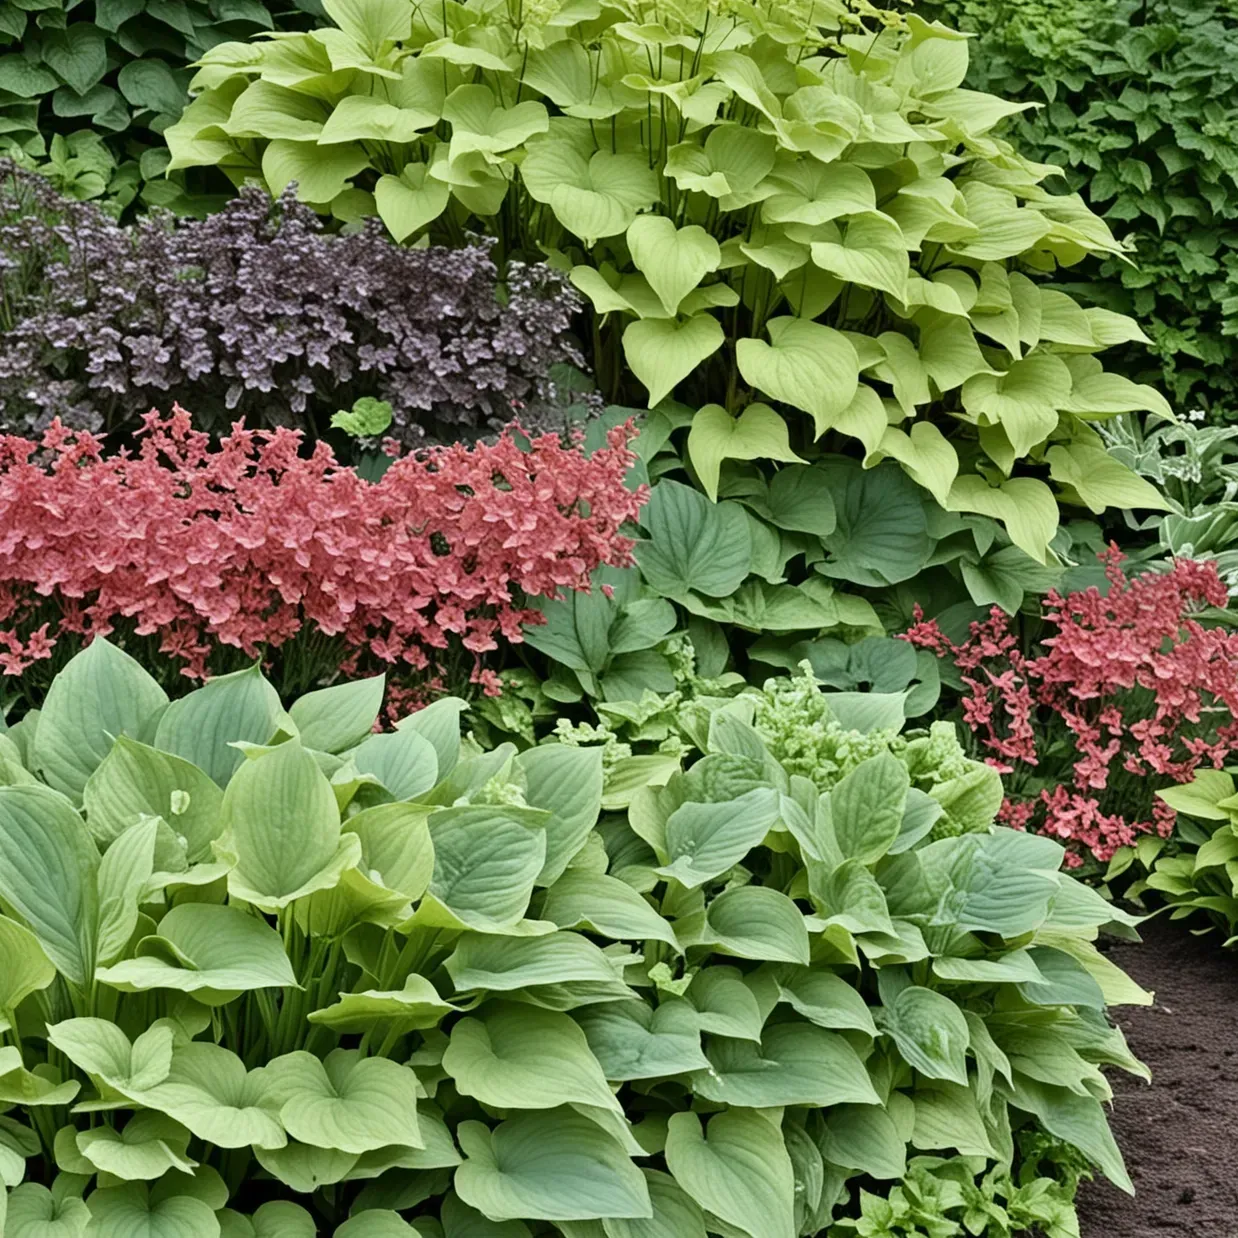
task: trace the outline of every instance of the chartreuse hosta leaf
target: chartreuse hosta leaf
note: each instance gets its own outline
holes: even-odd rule
[[[644,1176],[619,1145],[589,1119],[566,1109],[520,1114],[490,1129],[480,1122],[463,1122],[457,1133],[466,1158],[453,1182],[462,1199],[493,1221],[524,1218],[554,1220],[585,1220],[597,1218],[648,1218],[653,1210]]]
[[[230,833],[221,854],[235,853],[235,865],[228,878],[232,895],[271,912],[317,890],[331,888],[360,857],[360,842],[354,834],[341,834],[339,810],[332,788],[313,756],[296,741],[288,741],[247,762],[232,776],[223,800],[223,816]]]

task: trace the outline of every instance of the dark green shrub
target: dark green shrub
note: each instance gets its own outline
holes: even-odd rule
[[[162,178],[167,159],[158,135],[179,117],[187,98],[188,65],[218,43],[273,29],[301,26],[323,11],[316,0],[31,0],[4,0],[0,5],[0,151],[46,173],[64,192],[81,199],[105,198],[121,210],[140,195],[143,200],[182,209],[193,209],[180,183]]]
[[[973,45],[969,85],[1001,95],[1046,104],[1009,122],[1007,134],[1028,155],[1064,169],[1063,190],[1078,191],[1116,232],[1134,242],[1133,263],[1105,254],[1080,264],[1078,282],[1063,287],[1091,303],[1136,316],[1155,343],[1154,369],[1145,348],[1124,348],[1125,374],[1164,385],[1179,405],[1205,407],[1216,419],[1238,417],[1238,57],[1238,12],[1231,0],[947,0],[922,7],[981,35]]]

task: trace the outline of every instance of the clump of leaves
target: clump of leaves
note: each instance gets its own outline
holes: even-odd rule
[[[727,490],[727,462],[794,463],[837,448],[906,476],[949,512],[993,518],[1034,562],[1047,563],[1061,502],[1095,509],[1156,503],[1148,488],[1107,457],[1090,423],[1130,409],[1170,411],[1159,393],[1103,368],[1094,353],[1144,336],[1132,319],[1080,305],[1038,278],[1093,254],[1120,256],[1124,250],[1077,195],[1052,194],[1041,184],[1048,172],[992,133],[999,121],[1027,105],[964,89],[969,41],[944,26],[840,0],[778,8],[737,0],[720,20],[705,0],[678,6],[654,23],[628,4],[567,10],[489,3],[415,7],[398,0],[325,1],[333,25],[298,36],[216,46],[201,60],[194,103],[166,134],[174,168],[217,166],[238,182],[258,176],[276,193],[296,181],[301,199],[345,218],[378,213],[395,239],[455,240],[470,228],[498,236],[501,253],[551,258],[593,305],[590,362],[609,400],[655,407],[673,392],[695,410],[685,449],[695,480],[711,498]]]
[[[1169,847],[1146,848],[1141,858],[1153,872],[1136,888],[1136,894],[1146,888],[1172,906],[1171,919],[1191,916],[1194,923],[1205,915],[1221,931],[1226,947],[1238,945],[1238,827],[1238,789],[1231,770],[1200,769],[1190,783],[1157,792],[1160,799],[1178,814],[1175,835]]]
[[[179,0],[175,3],[144,3],[139,0],[20,0],[0,5],[0,153],[49,175],[70,197],[103,200],[111,210],[122,210],[140,196],[144,203],[200,212],[213,201],[196,183],[188,194],[181,179],[164,179],[168,156],[158,135],[179,118],[187,100],[189,64],[219,42],[248,37],[259,31],[303,29],[323,12],[316,0]]]
[[[1068,189],[1082,194],[1117,232],[1133,243],[1133,263],[1105,256],[1083,262],[1070,292],[1093,304],[1137,316],[1154,342],[1154,359],[1144,349],[1125,346],[1117,359],[1125,373],[1164,385],[1181,405],[1202,407],[1219,421],[1238,417],[1238,334],[1234,327],[1238,298],[1238,148],[1238,32],[1228,0],[1016,0],[997,4],[982,0],[947,0],[926,7],[978,33],[970,80],[976,87],[1044,106],[1015,118],[1007,132],[1029,156],[1063,168]]]
[[[485,243],[456,249],[402,249],[391,245],[376,224],[351,235],[327,234],[317,216],[288,193],[277,203],[252,186],[213,217],[175,221],[162,211],[123,227],[89,203],[57,202],[38,186],[38,178],[10,166],[4,173],[11,200],[3,204],[7,328],[0,337],[0,413],[10,431],[40,432],[57,415],[70,427],[133,431],[150,408],[183,401],[207,427],[221,432],[240,416],[251,426],[297,425],[317,437],[337,410],[365,396],[390,405],[394,434],[406,442],[472,440],[496,430],[518,414],[534,429],[563,427],[565,419],[549,369],[577,357],[566,330],[579,299],[548,267],[509,264],[501,279]]]
[[[566,742],[484,751],[458,733],[461,703],[448,697],[376,734],[382,680],[337,684],[283,706],[256,667],[169,701],[140,665],[100,638],[57,677],[43,706],[0,737],[0,1105],[0,1197],[12,1238],[27,1238],[53,1219],[65,1234],[335,1234],[337,1238],[655,1232],[701,1238],[708,1232],[770,1238],[814,1235],[864,1208],[857,1186],[925,1195],[931,1182],[979,1201],[1012,1170],[1015,1128],[1040,1128],[1073,1144],[1129,1190],[1103,1111],[1105,1062],[1141,1070],[1104,1016],[1107,1001],[1147,1000],[1091,943],[1101,925],[1126,917],[1060,871],[1062,849],[1049,840],[989,826],[928,842],[940,804],[914,786],[910,767],[887,750],[860,761],[826,790],[786,767],[762,737],[757,695],[696,701],[685,725],[697,739],[656,783],[634,778],[596,745]],[[909,1151],[974,1158],[960,1171],[908,1164]]]

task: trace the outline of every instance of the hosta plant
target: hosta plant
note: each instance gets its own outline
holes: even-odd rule
[[[1238,790],[1231,770],[1200,769],[1190,783],[1158,792],[1160,799],[1178,814],[1174,846],[1165,853],[1148,856],[1152,871],[1141,885],[1172,906],[1171,918],[1191,917],[1193,926],[1201,921],[1200,913],[1211,919],[1223,934],[1225,946],[1238,945]]]
[[[1033,561],[1047,562],[1061,502],[1101,509],[1157,504],[1152,489],[1107,457],[1091,423],[1128,410],[1170,411],[1159,393],[1103,368],[1095,353],[1144,337],[1131,318],[1080,305],[1039,278],[1090,254],[1122,255],[1122,248],[1078,196],[1050,193],[1042,183],[1051,169],[1027,161],[992,129],[1023,105],[961,88],[968,66],[968,40],[942,25],[844,0],[786,5],[695,0],[655,13],[631,2],[515,5],[489,0],[422,6],[407,0],[324,0],[332,24],[305,34],[219,45],[202,58],[186,115],[166,132],[174,168],[219,167],[238,183],[258,177],[276,194],[295,181],[302,199],[345,219],[377,213],[396,239],[458,240],[472,228],[497,235],[502,256],[549,257],[591,302],[590,360],[608,399],[656,407],[673,392],[695,411],[685,449],[696,482],[713,498],[727,479],[728,462],[785,463],[841,448],[872,465],[887,459],[950,513],[992,517]]]
[[[597,745],[577,741],[484,751],[459,733],[460,702],[447,697],[375,734],[382,681],[342,683],[283,705],[255,667],[170,701],[138,664],[101,638],[58,676],[44,704],[0,740],[5,785],[0,788],[0,1104],[0,1163],[9,1238],[75,1234],[425,1236],[518,1235],[796,1238],[868,1211],[859,1188],[919,1199],[935,1175],[907,1162],[913,1152],[975,1157],[941,1177],[946,1210],[959,1190],[974,1208],[1010,1197],[1013,1150],[1041,1130],[1078,1148],[1123,1187],[1130,1186],[1106,1123],[1104,1063],[1140,1070],[1104,1014],[1108,1002],[1146,999],[1092,944],[1100,925],[1127,918],[1060,871],[1059,844],[992,826],[995,774],[961,788],[945,734],[841,738],[850,760],[819,783],[800,749],[827,726],[805,705],[794,744],[795,701],[761,692],[691,702],[677,759],[637,777]]]

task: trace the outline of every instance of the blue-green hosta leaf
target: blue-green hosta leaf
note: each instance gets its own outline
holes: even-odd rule
[[[131,1081],[124,1090],[145,1106],[169,1116],[203,1140],[222,1148],[262,1147],[281,1148],[289,1142],[279,1119],[279,1104],[267,1094],[263,1070],[248,1072],[240,1058],[220,1045],[197,1041],[178,1046],[172,1055],[166,1076],[151,1086],[142,1087]]]
[[[247,1219],[234,1212],[224,1211],[218,1214],[222,1228],[221,1238],[318,1238],[318,1228],[313,1216],[302,1207],[289,1201],[269,1201],[257,1209],[251,1218]],[[227,1227],[230,1222],[236,1225],[235,1233]]]
[[[932,966],[934,975],[941,979],[961,983],[1016,984],[1044,982],[1044,978],[1031,954],[1025,949],[1017,949],[998,956],[973,958],[967,957],[941,956],[933,959]]]
[[[675,809],[666,822],[666,844],[669,863],[658,871],[690,887],[696,887],[721,875],[738,863],[763,839],[778,818],[779,802],[777,793],[773,789],[757,788],[729,802],[717,804],[686,803]]]
[[[121,834],[110,846],[100,862],[96,877],[99,912],[96,963],[107,964],[116,960],[127,948],[138,922],[140,901],[153,873],[158,832],[163,823],[156,817],[143,817]]]
[[[548,1109],[572,1103],[622,1111],[580,1027],[566,1014],[509,1003],[487,1004],[479,1018],[463,1018],[452,1029],[450,1042],[443,1055],[443,1066],[461,1093],[475,1098],[485,1106],[502,1110]]]
[[[97,946],[98,908],[96,882],[100,856],[78,814],[67,798],[42,785],[0,787],[0,898],[24,920],[59,973],[72,984],[85,987],[93,976]]]
[[[355,836],[341,837],[339,810],[332,787],[313,756],[296,741],[288,741],[245,763],[232,777],[224,797],[223,813],[237,861],[228,881],[233,895],[271,912],[318,889],[328,889],[338,881],[340,872],[356,863],[360,848]]]
[[[464,1121],[457,1132],[467,1160],[456,1172],[454,1185],[461,1198],[493,1221],[517,1219],[577,1220],[650,1217],[653,1209],[643,1174],[615,1140],[589,1119],[567,1109],[518,1114],[489,1131],[481,1122]]]
[[[91,1221],[91,1212],[81,1198],[64,1192],[55,1195],[45,1187],[34,1183],[23,1183],[7,1195],[7,1217],[4,1205],[0,1202],[0,1221],[6,1225],[4,1232],[8,1238],[81,1238]],[[4,1199],[4,1192],[0,1189],[0,1199]]]
[[[636,1219],[608,1218],[603,1223],[606,1238],[706,1238],[705,1219],[699,1206],[670,1175],[646,1168],[644,1174],[653,1210],[653,1217]]]
[[[56,978],[56,969],[39,943],[38,938],[23,926],[5,916],[0,916],[0,1010],[15,1010],[29,995],[47,988]]]
[[[116,737],[136,734],[167,702],[167,696],[150,675],[133,658],[103,638],[96,638],[86,649],[74,656],[53,681],[42,707],[33,746],[31,765],[53,787],[79,803],[88,779],[109,752]]]
[[[968,835],[931,844],[919,853],[924,861],[946,870],[954,889],[952,903],[958,928],[999,934],[1010,939],[1034,930],[1045,920],[1059,884],[1058,872],[1065,851],[1050,838],[997,827],[989,835]]]
[[[127,737],[119,738],[84,786],[83,799],[89,830],[102,847],[107,847],[143,816],[161,817],[175,833],[185,839],[187,859],[194,864],[210,857],[210,844],[221,832],[222,791],[210,777],[190,762]]]
[[[145,938],[137,945],[137,957],[98,970],[98,979],[124,992],[139,992],[154,989],[172,989],[209,996],[210,992],[237,992],[263,988],[296,986],[296,979],[278,933],[257,917],[236,907],[188,903],[173,908],[160,922],[157,935]]]
[[[750,1238],[794,1238],[794,1174],[792,1164],[776,1120],[754,1110],[738,1109],[713,1116],[703,1130],[699,1115],[687,1112],[676,1113],[670,1118],[666,1144],[666,1162],[676,1182],[703,1208]]]
[[[814,902],[827,924],[838,925],[855,934],[893,934],[894,930],[885,896],[880,885],[870,871],[858,860],[850,859],[828,871],[813,864],[809,864],[809,885]]]
[[[966,1051],[971,1036],[963,1013],[953,1001],[941,994],[919,986],[911,986],[902,990],[891,1004],[884,1006],[883,1028],[894,1040],[904,1060],[914,1068],[929,1077],[967,1085]]]
[[[545,862],[547,813],[540,810],[499,805],[466,805],[437,812],[430,820],[430,833],[434,848],[434,870],[427,895],[417,912],[417,923],[498,933],[513,929],[523,919],[537,877]]]
[[[417,1147],[422,1144],[417,1121],[417,1078],[411,1069],[387,1058],[362,1058],[357,1050],[335,1049],[324,1061],[302,1050],[276,1058],[264,1070],[262,1092],[267,1105],[278,1106],[280,1121],[292,1137],[313,1147],[357,1155],[390,1145]]]
[[[370,735],[381,709],[386,683],[385,674],[351,681],[303,694],[291,705],[289,715],[296,728],[302,744],[308,749],[332,753],[341,753],[361,743]]]
[[[335,1230],[334,1238],[418,1238],[420,1232],[402,1218],[398,1212],[391,1210],[367,1209],[356,1214]]]
[[[162,1113],[140,1112],[131,1117],[122,1130],[107,1126],[99,1126],[77,1133],[78,1151],[98,1171],[126,1181],[158,1179],[172,1169],[190,1174],[197,1164],[186,1157],[191,1132]]]
[[[906,1142],[885,1107],[873,1104],[847,1104],[832,1108],[826,1116],[826,1131],[822,1149],[829,1162],[859,1171],[879,1180],[901,1179],[906,1171]]]
[[[342,1181],[355,1166],[360,1158],[358,1154],[291,1141],[286,1147],[277,1149],[254,1148],[255,1159],[267,1172],[299,1194],[310,1194],[324,1186],[329,1186]]]
[[[560,223],[590,246],[601,238],[624,233],[639,211],[651,205],[659,196],[658,178],[642,156],[601,150],[589,156],[568,141],[556,140],[553,136],[530,145],[521,166],[521,177],[532,199],[549,205]]]
[[[875,1037],[877,1029],[868,1007],[860,993],[840,976],[830,971],[814,968],[797,967],[785,971],[778,979],[780,998],[789,1004],[804,1018],[821,1027],[836,1030],[853,1029]]]
[[[630,369],[648,389],[648,408],[654,408],[703,361],[714,354],[725,342],[725,333],[718,318],[701,311],[682,319],[653,317],[632,321],[624,329],[622,340],[624,355]]]
[[[731,1038],[759,1042],[764,1021],[764,1016],[753,993],[743,981],[743,973],[734,967],[713,965],[702,968],[693,979],[685,994],[686,999],[696,1011],[697,1024],[700,1030]]]
[[[871,469],[863,469],[856,461],[833,457],[820,464],[833,490],[837,513],[836,529],[822,540],[831,558],[817,567],[827,576],[871,587],[882,587],[909,579],[924,568],[933,548],[925,512],[926,497],[897,464],[887,461]]]
[[[269,742],[280,726],[283,710],[277,694],[256,665],[245,670],[210,680],[200,688],[172,703],[160,717],[153,742],[155,748],[180,757],[199,767],[223,787],[245,759],[243,753],[231,745],[240,742],[263,745]]]
[[[911,1142],[914,1147],[928,1151],[955,1149],[962,1155],[996,1158],[998,1154],[989,1138],[973,1089],[955,1084],[941,1083],[931,1088],[918,1088],[914,1094],[915,1118]]]
[[[395,800],[415,800],[434,787],[439,780],[436,752],[431,742],[412,728],[370,735],[349,754],[360,772],[374,776]]]
[[[361,841],[361,858],[356,875],[378,888],[395,892],[410,901],[422,897],[433,875],[434,853],[428,822],[435,809],[430,806],[397,802],[372,806],[348,818],[346,827]]]
[[[458,762],[460,751],[460,715],[469,707],[466,702],[457,697],[442,697],[396,722],[397,731],[412,730],[430,742],[436,753],[438,777],[443,780],[452,773]]]
[[[830,808],[836,839],[844,856],[866,865],[872,864],[886,854],[900,832],[910,780],[906,764],[888,753],[883,753],[862,762],[847,774],[830,793]]]
[[[309,1022],[329,1027],[340,1033],[361,1033],[381,1026],[385,1031],[399,1028],[401,1032],[434,1027],[457,1008],[443,999],[428,979],[411,972],[401,990],[378,991],[374,990],[341,994],[334,1005],[312,1012],[307,1016]]]
[[[528,806],[550,813],[542,828],[546,839],[546,857],[535,883],[542,886],[552,886],[578,853],[596,824],[601,807],[603,784],[602,751],[600,747],[575,747],[549,743],[527,750],[516,757],[515,766],[524,774],[525,786],[524,797]]]
[[[681,598],[691,590],[716,598],[730,596],[750,572],[751,538],[742,510],[732,504],[712,504],[698,490],[666,479],[656,486],[640,518],[650,540],[637,543],[636,556],[643,575],[651,586],[666,597]]]
[[[583,1029],[591,1051],[598,1061],[607,1079],[617,1081],[671,1076],[710,1068],[701,1048],[699,1015],[687,1002],[672,997],[654,1008],[642,1001],[614,1002],[582,1009],[573,1016]]]
[[[612,983],[622,987],[622,969],[597,947],[579,934],[561,931],[544,936],[511,938],[473,933],[463,934],[445,965],[458,991],[485,990],[503,992],[569,982]]]
[[[678,951],[680,947],[673,928],[635,889],[617,878],[580,869],[568,869],[547,892],[541,915],[564,929],[584,927],[603,936],[618,940],[658,940],[666,942]]]
[[[770,343],[755,339],[741,339],[737,345],[737,363],[741,374],[748,383],[772,397],[807,412],[813,417],[817,435],[823,435],[852,403],[859,385],[859,359],[851,342],[841,332],[800,318],[773,318],[767,325]]]
[[[1102,1170],[1112,1183],[1129,1194],[1135,1193],[1122,1156],[1116,1144],[1101,1104],[1093,1098],[1081,1096],[1063,1087],[1056,1087],[1021,1077],[1016,1082],[1011,1098],[1015,1106],[1034,1115],[1048,1132],[1083,1151]]]
[[[693,1075],[693,1091],[707,1099],[743,1108],[771,1108],[787,1105],[827,1106],[846,1103],[875,1104],[879,1100],[860,1058],[843,1037],[809,1023],[784,1023],[766,1027],[758,1046],[749,1041],[712,1037],[706,1050],[712,1067]]]
[[[173,1057],[173,1031],[166,1023],[151,1026],[131,1044],[123,1030],[110,1021],[96,1018],[74,1018],[48,1026],[47,1040],[84,1072],[118,1092],[125,1093],[144,1091],[157,1085],[167,1077]]]
[[[173,1195],[161,1197],[141,1182],[132,1182],[94,1191],[87,1202],[91,1218],[90,1233],[101,1238],[219,1238],[220,1226],[214,1212],[206,1202],[188,1195]]]
[[[747,885],[728,890],[717,896],[709,905],[701,935],[703,942],[712,944],[720,953],[750,959],[808,965],[810,955],[809,938],[803,914],[791,899],[776,889],[754,885]]]

